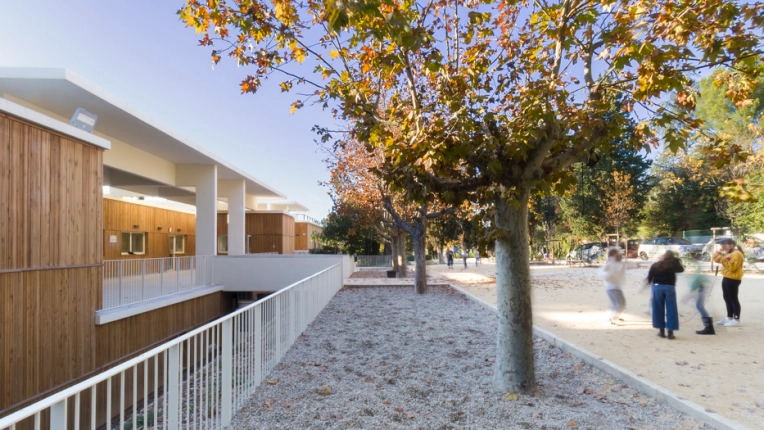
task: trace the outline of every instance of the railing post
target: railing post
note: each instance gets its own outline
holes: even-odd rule
[[[180,358],[179,343],[170,347],[166,352],[168,359],[168,385],[166,393],[167,395],[167,428],[171,430],[177,430],[180,426]]]
[[[180,287],[180,278],[179,280],[180,274],[180,270],[179,270],[177,257],[174,257],[174,260],[173,265],[175,269],[176,275],[176,282],[175,287],[173,292],[175,292],[179,291]]]
[[[222,397],[221,401],[222,413],[222,426],[224,429],[230,427],[233,409],[232,397],[233,385],[232,383],[233,379],[232,371],[233,359],[233,342],[232,317],[223,321],[222,328],[222,366],[221,393]]]
[[[64,399],[51,406],[50,411],[50,430],[66,430],[67,426],[67,399]]]
[[[146,263],[146,259],[142,259],[141,262],[141,301],[145,300],[145,283]]]
[[[164,283],[163,281],[165,268],[164,267],[165,258],[161,258],[160,261],[160,282],[159,286],[160,294],[164,291]]]
[[[275,357],[277,361],[280,361],[281,357],[281,294],[274,296],[275,320],[275,340],[276,344],[275,345],[276,353]]]
[[[118,271],[118,295],[119,293],[117,305],[122,305],[122,299],[123,295],[122,291],[123,285],[123,260],[119,260]]]
[[[262,379],[262,309],[262,305],[258,304],[254,309],[254,339],[255,349],[254,347],[255,355],[254,363],[255,369],[255,376],[254,374],[255,381],[254,386],[250,394],[254,391],[254,387],[257,387],[260,383]]]

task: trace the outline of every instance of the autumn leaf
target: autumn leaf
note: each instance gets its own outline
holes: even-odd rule
[[[516,393],[512,393],[510,392],[505,395],[505,398],[510,401],[517,401],[519,397],[520,396]]]
[[[265,382],[270,385],[275,385],[279,383],[279,378],[274,378],[276,379],[269,379]]]
[[[323,386],[318,389],[318,394],[322,395],[327,396],[331,394],[331,388],[328,386]]]
[[[577,429],[578,427],[578,425],[574,422],[571,420],[570,419],[567,423],[569,427],[574,428],[572,429]]]

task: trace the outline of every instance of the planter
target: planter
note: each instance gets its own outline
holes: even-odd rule
[[[388,270],[387,273],[387,278],[396,278],[397,271],[393,270]]]

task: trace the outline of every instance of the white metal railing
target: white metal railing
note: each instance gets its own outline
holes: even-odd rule
[[[392,255],[376,255],[372,256],[366,255],[357,255],[356,267],[385,267],[389,268],[392,267]]]
[[[185,257],[176,257],[104,261],[103,280],[103,298],[102,309],[108,309],[140,302],[168,295],[214,284],[214,256],[187,256]]]
[[[304,214],[293,214],[295,221],[300,222],[310,222],[314,224],[319,226],[323,226],[324,225],[323,221],[321,221],[317,219]]]
[[[142,428],[167,429],[189,428],[222,429],[229,426],[234,415],[302,333],[343,285],[342,264],[336,264],[250,305],[156,348],[109,370],[29,406],[0,420],[0,430],[16,428],[19,424],[33,425],[35,429],[99,428],[109,418],[108,429],[129,427],[134,430]]]

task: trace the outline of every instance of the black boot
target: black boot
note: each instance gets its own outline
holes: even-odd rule
[[[711,317],[702,317],[702,320],[704,325],[704,329],[699,331],[696,331],[696,334],[703,335],[715,335],[715,330],[713,326],[713,321]]]
[[[674,340],[675,338],[674,334],[672,330],[668,330],[668,333],[667,338],[670,340]]]
[[[658,337],[665,338],[666,336],[665,334],[665,330],[663,329],[659,329]]]

